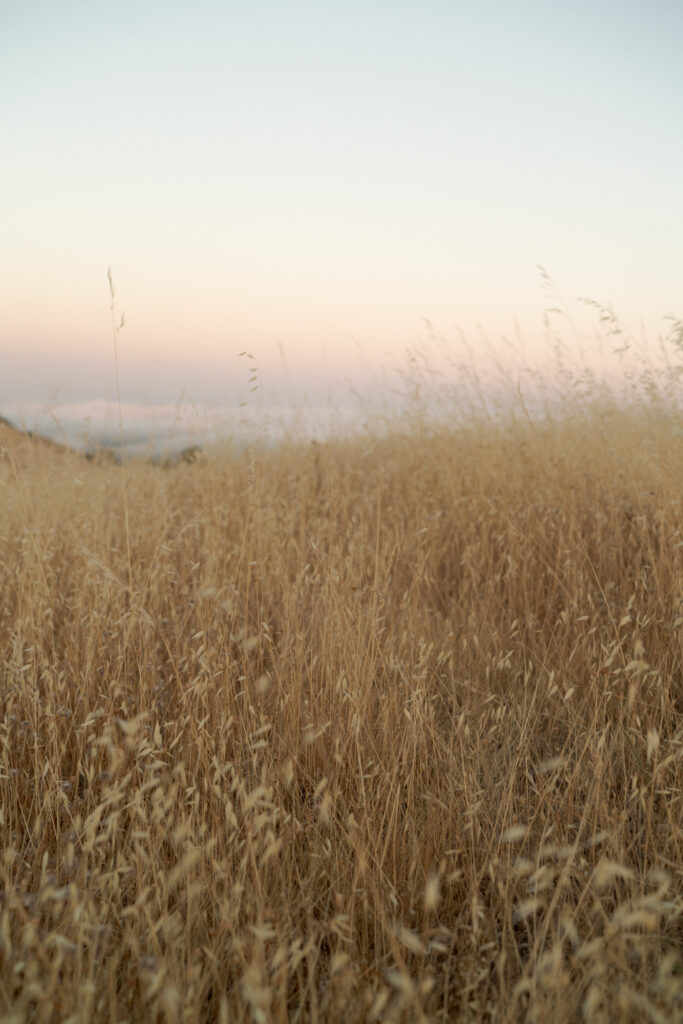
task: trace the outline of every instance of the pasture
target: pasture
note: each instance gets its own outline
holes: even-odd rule
[[[648,411],[598,404],[572,417],[402,429],[360,438],[221,453],[169,468],[92,462],[3,434],[0,479],[0,1004],[4,1020],[119,1021],[672,1021],[683,1017],[683,444],[668,422]]]

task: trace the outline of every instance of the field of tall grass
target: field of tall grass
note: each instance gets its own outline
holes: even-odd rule
[[[672,1021],[683,1016],[683,437],[650,400],[622,407],[602,395],[553,416],[528,414],[436,425],[415,417],[380,434],[208,454],[192,465],[96,464],[5,432],[0,460],[0,998],[3,1021],[552,1021]]]

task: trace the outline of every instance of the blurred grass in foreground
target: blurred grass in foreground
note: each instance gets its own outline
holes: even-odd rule
[[[0,473],[0,1006],[20,1019],[104,1020],[675,1020],[683,1016],[683,438],[652,392],[623,406],[603,391],[558,413],[433,423],[415,417],[375,435],[214,455],[165,470],[142,463],[98,464],[5,434]]]

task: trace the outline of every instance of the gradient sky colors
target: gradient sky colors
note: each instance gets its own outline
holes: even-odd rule
[[[536,264],[545,265],[570,301],[586,295],[611,304],[636,329],[642,321],[654,342],[666,313],[682,313],[683,7],[679,0],[582,0],[569,4],[538,0],[307,2],[132,2],[0,0],[0,76],[3,149],[0,204],[0,404],[15,398],[97,397],[113,389],[106,272],[111,264],[126,325],[119,341],[127,397],[172,402],[184,384],[198,401],[228,400],[230,375],[247,375],[235,354],[248,348],[267,371],[286,361],[290,375],[315,382],[316,374],[362,376],[363,367],[399,364],[429,318],[447,338],[461,326],[474,345],[479,322],[493,339],[518,327],[527,347],[539,345],[544,296]]]

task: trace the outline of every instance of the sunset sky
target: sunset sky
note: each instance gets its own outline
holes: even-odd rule
[[[118,344],[125,395],[135,401],[175,401],[184,386],[197,401],[227,402],[248,377],[241,350],[248,349],[274,381],[286,363],[290,377],[314,388],[319,377],[362,377],[369,368],[397,365],[424,333],[424,317],[448,340],[462,330],[475,347],[480,325],[492,342],[517,330],[529,352],[540,346],[545,295],[536,265],[546,266],[571,308],[581,295],[610,303],[634,330],[643,322],[654,343],[667,313],[683,314],[683,61],[683,4],[678,0],[579,0],[571,4],[543,0],[278,2],[100,2],[96,0],[0,0],[0,73],[3,152],[0,174],[0,405],[32,398],[55,402],[111,396],[113,385],[107,266],[112,266],[119,312],[127,316]],[[588,327],[592,313],[577,311]]]

